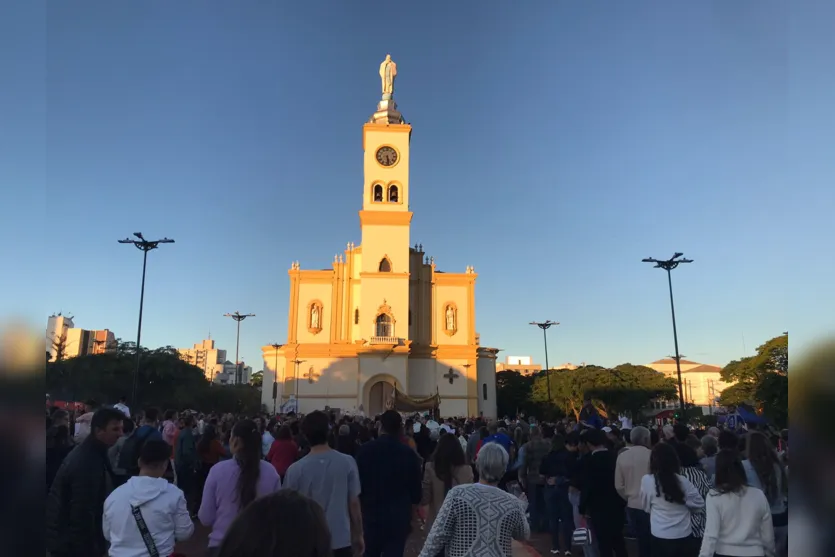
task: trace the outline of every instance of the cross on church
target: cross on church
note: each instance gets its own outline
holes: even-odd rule
[[[450,384],[453,384],[454,379],[458,378],[460,376],[451,368],[449,368],[449,370],[443,377],[448,379]]]
[[[317,379],[319,375],[315,372],[313,367],[311,366],[305,376],[311,384]]]

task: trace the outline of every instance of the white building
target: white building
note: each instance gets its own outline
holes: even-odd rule
[[[234,365],[226,361],[227,355],[227,351],[215,347],[215,341],[209,338],[195,344],[190,348],[177,349],[180,359],[202,369],[207,380],[214,382],[223,382],[218,378],[225,375],[226,367],[227,362],[234,370]]]
[[[55,361],[57,355],[56,353],[59,345],[66,347],[68,330],[74,326],[73,320],[72,316],[65,316],[60,313],[51,315],[48,319],[46,331],[45,340],[46,352],[50,353],[49,361]],[[61,356],[66,358],[66,353]]]
[[[235,364],[228,360],[223,363],[223,371],[215,376],[215,382],[225,385],[232,385],[236,384],[236,373]],[[252,367],[246,365],[243,361],[238,365],[241,369],[239,384],[247,384],[251,381],[252,373]]]
[[[46,332],[46,349],[50,354],[49,361],[54,361],[59,358],[66,359],[95,354],[100,354],[116,349],[115,335],[109,329],[95,330],[88,330],[74,327],[73,317],[60,314],[49,316]]]

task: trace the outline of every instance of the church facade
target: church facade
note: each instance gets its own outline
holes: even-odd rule
[[[419,244],[411,245],[410,229],[413,213],[409,210],[412,125],[406,124],[392,96],[396,66],[388,55],[380,68],[383,95],[374,113],[362,128],[363,170],[362,208],[359,212],[361,244],[349,243],[326,270],[307,270],[294,261],[288,272],[290,287],[287,343],[263,347],[264,371],[262,401],[267,408],[291,408],[303,413],[328,408],[363,412],[371,417],[394,405],[395,394],[418,404],[436,396],[442,416],[496,416],[495,367],[497,350],[480,346],[476,325],[475,287],[478,274],[469,266],[460,273],[441,272]]]

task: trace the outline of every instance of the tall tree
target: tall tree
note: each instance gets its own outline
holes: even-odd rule
[[[721,396],[721,403],[726,406],[736,406],[742,404],[750,405],[773,421],[782,426],[788,423],[788,335],[784,334],[773,338],[757,348],[755,355],[732,361],[724,367],[721,373],[723,381],[733,384],[724,390]]]
[[[594,405],[603,416],[611,416],[621,412],[629,412],[636,415],[654,399],[658,398],[673,399],[676,393],[675,382],[662,374],[644,366],[638,366],[627,363],[611,368],[590,365],[571,370],[563,370],[552,374],[551,381],[552,402],[566,412],[578,418],[585,397],[590,396]],[[547,403],[547,384],[544,377],[538,377],[533,388],[533,400]]]
[[[67,339],[66,332],[62,332],[53,336],[51,342],[52,352],[52,360],[59,362],[66,359]]]
[[[151,405],[167,408],[230,411],[244,411],[256,412],[260,407],[260,391],[248,385],[229,387],[212,386],[204,375],[203,370],[180,359],[175,349],[171,347],[163,347],[153,350],[142,348],[139,373],[139,400],[130,403],[139,407]],[[76,400],[93,399],[105,402],[115,400],[130,393],[136,365],[135,347],[134,343],[122,343],[114,352],[83,356],[47,364],[45,379],[47,390],[57,400]]]
[[[496,373],[496,383],[497,411],[499,416],[514,416],[519,412],[528,412],[531,399],[531,390],[533,383],[533,377],[529,376],[524,376],[520,372],[512,370],[504,370]]]

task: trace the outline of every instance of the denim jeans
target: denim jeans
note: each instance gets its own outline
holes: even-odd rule
[[[530,527],[533,532],[539,532],[546,530],[547,520],[546,510],[544,506],[544,485],[540,484],[529,483],[527,486],[528,509],[530,514]]]
[[[548,518],[549,532],[551,536],[551,550],[570,551],[572,543],[573,532],[575,527],[574,522],[573,509],[568,497],[568,491],[567,486],[555,487],[557,486],[545,486],[545,504]],[[562,535],[562,543],[560,543],[560,535]]]

